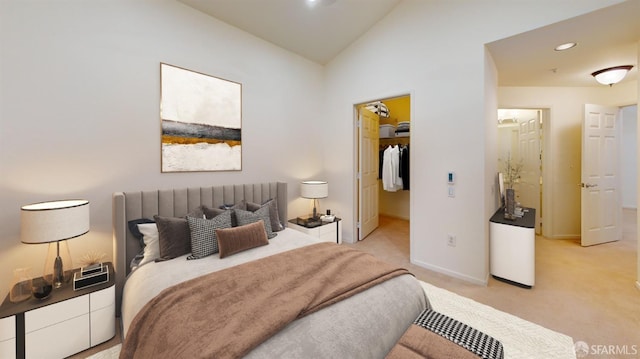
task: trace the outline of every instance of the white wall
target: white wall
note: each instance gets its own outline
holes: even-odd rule
[[[175,1],[121,1],[101,0],[41,1],[1,0],[0,8],[0,300],[6,295],[14,268],[29,266],[39,275],[44,265],[47,246],[20,244],[19,207],[32,202],[75,197],[87,198],[91,203],[91,231],[85,236],[67,241],[75,262],[86,252],[92,250],[104,253],[112,260],[111,195],[114,191],[198,186],[283,180],[289,182],[290,216],[304,214],[308,202],[298,198],[300,179],[316,178],[322,171],[320,138],[309,135],[317,130],[322,108],[322,67],[213,19]],[[160,173],[160,121],[159,117],[160,61],[242,83],[243,127],[242,172]]]
[[[545,177],[553,180],[544,183],[544,195],[543,202],[548,202],[550,218],[543,225],[547,231],[545,235],[552,238],[580,238],[580,212],[581,194],[579,185],[581,181],[581,129],[584,113],[584,104],[592,104],[622,106],[635,103],[637,99],[636,80],[612,86],[576,88],[564,87],[500,87],[498,91],[499,106],[506,108],[550,108],[550,119],[543,125],[547,134],[544,139],[550,152],[544,154]]]
[[[330,205],[342,215],[345,241],[354,241],[354,147],[353,104],[411,92],[412,146],[411,161],[412,177],[411,204],[411,262],[477,283],[485,283],[488,275],[488,220],[496,207],[494,190],[497,154],[495,147],[497,100],[495,94],[498,74],[491,72],[491,59],[485,52],[484,44],[602,7],[616,1],[522,1],[514,2],[405,0],[391,13],[328,65],[326,73],[327,120],[326,139],[335,146],[325,146],[325,165],[335,204]],[[447,197],[446,176],[447,171],[456,171],[456,198]],[[457,235],[457,247],[446,245],[447,232]]]
[[[622,112],[621,163],[622,187],[622,204],[624,208],[637,209],[638,184],[637,169],[637,162],[638,158],[637,153],[638,138],[637,133],[637,115],[637,105],[623,107]]]

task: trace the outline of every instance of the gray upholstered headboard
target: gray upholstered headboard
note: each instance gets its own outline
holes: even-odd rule
[[[225,185],[218,186],[144,191],[118,192],[113,194],[113,232],[115,244],[114,255],[114,266],[116,273],[116,314],[120,315],[121,296],[125,280],[130,271],[129,264],[133,258],[141,249],[140,245],[128,229],[127,221],[143,218],[151,218],[155,215],[171,217],[182,217],[200,205],[204,205],[214,208],[226,204],[233,204],[243,200],[256,203],[261,203],[272,198],[277,198],[279,217],[286,227],[288,201],[287,196],[287,183],[281,182],[269,182],[268,183]]]

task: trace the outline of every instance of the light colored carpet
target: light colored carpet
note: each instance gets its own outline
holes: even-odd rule
[[[523,359],[527,358],[536,359],[542,358],[551,359],[576,358],[573,340],[568,336],[548,329],[520,318],[493,308],[446,290],[421,281],[423,287],[434,310],[453,318],[487,334],[500,341],[504,349],[505,358],[514,358]]]
[[[524,359],[566,359],[576,359],[573,341],[571,337],[561,334],[538,325],[443,289],[421,281],[423,287],[434,310],[451,317],[491,336],[500,341],[504,348],[505,358]],[[88,357],[92,359],[107,359],[118,358],[121,345],[119,344]]]

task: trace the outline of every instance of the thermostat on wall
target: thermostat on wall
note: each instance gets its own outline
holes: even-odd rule
[[[453,172],[448,172],[447,181],[450,184],[454,184],[455,182],[455,173]]]

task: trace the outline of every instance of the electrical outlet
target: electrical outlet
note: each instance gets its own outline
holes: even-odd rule
[[[456,236],[453,234],[448,234],[447,237],[447,245],[453,247],[457,246],[456,245]]]

